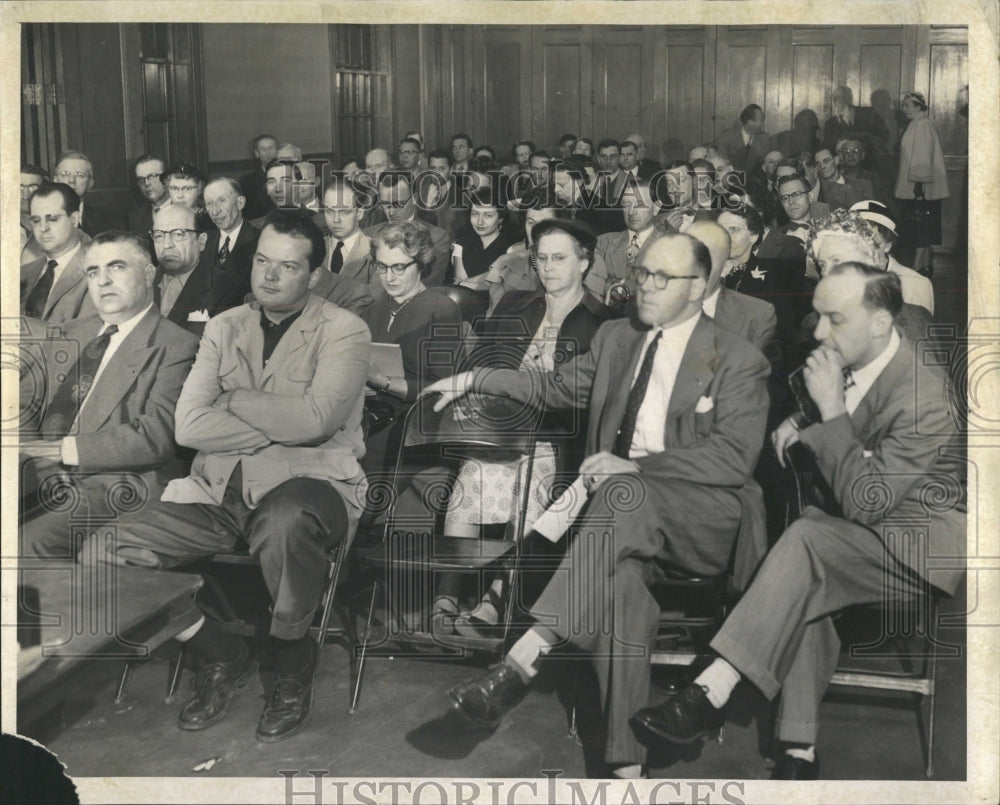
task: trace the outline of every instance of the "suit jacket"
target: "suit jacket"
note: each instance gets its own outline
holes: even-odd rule
[[[334,274],[325,268],[319,266],[315,271],[320,272],[316,285],[312,289],[313,294],[353,313],[360,316],[362,310],[371,305],[375,297],[374,286],[362,284],[359,280],[347,277],[342,274]],[[380,298],[385,297],[384,288],[379,284]]]
[[[715,142],[720,151],[726,155],[735,170],[741,170],[748,174],[761,166],[764,156],[771,150],[770,137],[766,132],[762,131],[753,135],[749,149],[743,144],[742,125],[738,124],[725,130],[717,137]]]
[[[152,229],[153,209],[151,205],[147,201],[132,207],[128,214],[128,231],[149,239],[149,233]]]
[[[873,187],[867,179],[861,178],[851,178],[844,176],[844,184],[820,179],[820,189],[819,200],[829,206],[831,210],[844,208],[848,209],[857,202],[875,198]]]
[[[367,234],[360,232],[357,240],[351,249],[343,254],[344,262],[338,275],[366,284],[375,284],[380,282],[371,257],[371,240]],[[329,271],[332,257],[336,245],[334,235],[329,235],[326,239],[327,254],[322,267]]]
[[[733,291],[721,285],[719,292],[714,319],[721,326],[743,337],[769,358],[774,368],[777,364],[774,353],[775,339],[777,321],[774,307],[771,303]]]
[[[617,282],[627,279],[627,267],[626,252],[633,232],[626,230],[618,232],[612,232],[599,235],[595,249],[594,262],[584,279],[584,286],[603,301],[609,288]]]
[[[166,315],[169,320],[199,336],[204,327],[204,319],[198,315],[204,312],[210,314],[206,306],[206,295],[212,283],[210,258],[203,252],[197,266],[192,270],[173,305]],[[160,303],[159,278],[154,288],[154,302],[159,310]]]
[[[203,256],[210,268],[209,279],[204,295],[204,305],[210,315],[216,315],[224,310],[241,305],[251,289],[250,279],[252,262],[260,232],[245,219],[235,242],[230,244],[230,253],[223,267],[218,264],[218,253],[221,243],[221,231],[214,227],[208,234]]]
[[[97,311],[88,293],[88,287],[84,270],[84,258],[86,247],[90,240],[89,236],[82,234],[80,248],[69,263],[64,268],[51,289],[41,318],[51,324],[58,324],[74,319],[95,315]],[[24,304],[40,277],[48,261],[48,257],[44,256],[21,266],[21,288],[20,311],[24,314]]]
[[[92,237],[104,231],[115,229],[121,229],[123,225],[122,219],[114,213],[88,200],[84,200],[83,207],[83,214],[79,228],[87,234]]]
[[[862,142],[868,155],[873,156],[887,152],[889,136],[888,128],[876,110],[870,107],[853,107],[853,122],[841,122],[837,116],[833,116],[825,122],[823,133],[823,146],[832,150],[835,149],[838,141],[845,138],[857,139]]]
[[[452,238],[446,231],[423,220],[416,220],[425,226],[430,233],[433,256],[430,273],[424,280],[425,285],[432,285],[447,284],[450,278],[451,268],[451,256]],[[388,222],[377,225],[368,227],[362,231],[370,238],[375,238]]]
[[[743,339],[716,325],[710,318],[701,313],[680,363],[667,412],[663,452],[635,459],[647,483],[668,485],[678,481],[696,484],[729,501],[736,494],[743,512],[736,558],[738,582],[744,584],[766,549],[762,497],[752,475],[763,442],[768,403],[766,380],[770,369],[763,355]],[[472,386],[474,390],[557,408],[588,408],[589,414],[586,454],[612,450],[626,407],[628,395],[648,328],[633,319],[618,319],[601,325],[588,352],[569,361],[551,373],[476,369]],[[650,511],[654,521],[666,517],[686,532],[679,536],[697,545],[716,544],[727,554],[715,557],[712,564],[726,566],[734,535],[703,510],[689,508],[680,497],[673,512]]]
[[[169,502],[220,505],[233,470],[241,463],[243,501],[254,509],[268,492],[292,477],[308,477],[328,482],[344,499],[352,532],[364,507],[366,482],[358,460],[365,452],[362,428],[364,388],[368,373],[371,339],[367,326],[358,317],[310,293],[304,309],[279,342],[267,365],[262,364],[263,344],[259,304],[252,303],[222,313],[207,323],[195,362],[177,402],[176,433],[178,443],[198,450],[189,476],[170,482],[161,499]]]
[[[166,321],[153,306],[124,339],[99,376],[80,412],[74,435],[82,472],[102,474],[92,481],[108,484],[120,477],[118,471],[138,472],[149,486],[158,492],[169,477],[179,474],[180,468],[174,436],[174,410],[181,387],[192,364],[197,346],[197,337]],[[61,382],[70,382],[78,352],[65,349],[66,343],[87,344],[95,338],[103,323],[98,315],[66,322],[59,335],[51,335],[37,345],[36,355],[40,355],[47,381],[40,398],[25,399],[27,384],[22,385],[22,412],[30,405],[31,416],[24,427],[35,435]]]
[[[945,377],[916,358],[911,344],[904,338],[897,352],[851,415],[846,414],[802,429],[800,439],[813,454],[821,474],[831,488],[845,518],[872,529],[896,558],[948,593],[953,594],[962,578],[966,544],[966,498],[962,463],[955,455],[955,422],[949,412]],[[889,517],[912,521],[904,526],[892,527]],[[921,532],[927,535],[926,547],[915,543]],[[960,566],[934,570],[935,562]]]

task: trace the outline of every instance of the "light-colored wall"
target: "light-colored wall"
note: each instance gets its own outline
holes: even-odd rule
[[[249,142],[257,133],[270,132],[281,141],[291,141],[308,153],[332,151],[332,100],[329,35],[326,25],[290,24],[246,25],[232,24],[207,24],[202,26],[204,91],[207,121],[208,158],[210,162],[245,159],[250,155]]]

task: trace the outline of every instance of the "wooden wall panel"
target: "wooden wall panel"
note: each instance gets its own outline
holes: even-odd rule
[[[862,45],[860,57],[860,75],[859,79],[860,91],[856,94],[855,101],[857,105],[868,106],[873,105],[871,99],[873,94],[880,90],[887,92],[894,103],[898,103],[901,93],[903,53],[902,45],[891,44],[887,45]]]
[[[930,48],[930,85],[927,97],[930,116],[938,131],[943,150],[946,155],[968,155],[968,140],[967,121],[958,114],[958,96],[961,89],[969,83],[968,72],[968,45],[954,44],[932,44]]]
[[[569,131],[581,136],[593,136],[591,51],[589,30],[584,26],[532,29],[532,69],[533,73],[532,134],[540,148],[554,148],[562,134]]]
[[[717,76],[715,131],[712,136],[735,124],[742,109],[751,102],[766,107],[766,75],[768,56],[765,30],[754,30],[747,31],[741,30],[729,32],[727,37],[721,37],[718,59],[719,68]]]
[[[812,109],[822,122],[829,116],[830,98],[834,85],[834,45],[806,45],[798,44],[793,46],[792,53],[791,105],[790,116],[793,121],[796,114],[804,109]],[[768,129],[773,132],[776,127],[769,120]],[[784,128],[788,128],[791,121],[782,121]]]
[[[637,26],[594,26],[593,31],[593,128],[585,134],[597,141],[605,136],[621,140],[634,132],[642,132],[644,125],[643,111],[650,103],[650,80],[643,68],[644,30]]]
[[[685,152],[703,141],[702,122],[702,107],[705,102],[704,85],[703,47],[682,45],[667,46],[666,60],[667,64],[666,83],[666,135],[664,139],[675,139],[680,142],[674,144],[675,150]],[[663,153],[669,149],[662,148]]]
[[[483,31],[484,97],[481,130],[476,132],[477,141],[484,141],[495,147],[500,165],[512,160],[510,151],[514,143],[529,136],[531,131],[531,86],[530,39],[525,37],[520,28],[508,26],[486,26]]]

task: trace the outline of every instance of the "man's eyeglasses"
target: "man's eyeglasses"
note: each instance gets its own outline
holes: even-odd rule
[[[392,209],[402,209],[409,203],[410,199],[403,200],[381,200],[380,203],[382,207]]]
[[[161,173],[151,173],[151,174],[139,176],[136,177],[137,183],[141,185],[152,184],[155,182],[161,181],[160,180]]]
[[[398,152],[402,155],[413,155],[421,153],[417,150],[409,149],[402,149]]]
[[[198,190],[200,186],[196,185],[181,186],[175,185],[168,185],[167,190],[174,194],[194,192]]]
[[[390,271],[395,276],[401,276],[408,268],[416,263],[415,259],[405,263],[403,263],[388,265],[378,261],[375,262],[375,268],[378,273],[383,275]]]
[[[153,242],[158,244],[163,243],[165,239],[169,236],[173,243],[180,243],[185,241],[190,233],[196,233],[196,229],[177,228],[169,231],[161,230],[151,230],[150,233]]]
[[[783,203],[787,203],[791,201],[799,198],[805,195],[807,195],[808,191],[798,191],[788,194],[783,194],[778,196],[779,200]]]
[[[652,272],[641,266],[635,266],[632,270],[632,276],[638,286],[642,287],[648,278],[652,277],[654,286],[656,290],[665,290],[671,280],[692,279],[699,278],[699,275],[668,275],[661,272]]]
[[[85,179],[90,177],[90,172],[78,171],[76,172],[59,172],[55,174],[55,178],[60,181],[79,180]]]
[[[22,195],[30,194],[41,187],[41,183],[33,183],[31,184],[21,184],[20,187]]]
[[[844,148],[839,152],[842,154],[848,154],[855,155],[863,153],[862,149],[856,148]]]

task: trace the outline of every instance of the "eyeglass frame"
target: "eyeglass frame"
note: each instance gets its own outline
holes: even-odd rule
[[[804,195],[809,195],[807,194],[811,191],[805,190],[787,194],[782,194],[777,196],[779,200],[783,203],[787,203]]]
[[[391,271],[393,276],[402,276],[410,266],[417,264],[417,260],[413,259],[406,263],[400,263],[388,265],[376,260],[374,264],[374,268],[379,275],[384,275]]]
[[[189,233],[197,233],[198,229],[186,228],[178,228],[180,227],[169,230],[150,230],[149,234],[153,243],[161,243],[169,236],[172,243],[176,244],[182,242],[187,239]],[[179,232],[184,233],[182,237],[175,234]]]
[[[59,180],[64,179],[81,180],[79,179],[91,178],[92,174],[90,171],[78,171],[74,172],[66,171],[61,171],[54,174],[54,179]]]
[[[648,278],[652,277],[654,288],[659,291],[667,290],[670,280],[691,279],[695,279],[704,278],[700,275],[668,275],[661,272],[654,272],[640,265],[634,265],[630,271],[631,277],[636,283],[638,287],[642,287]]]

